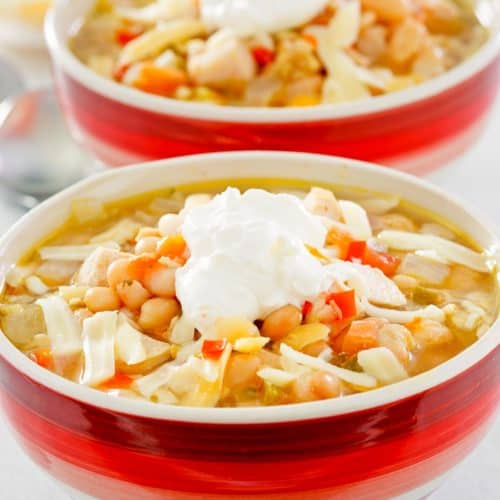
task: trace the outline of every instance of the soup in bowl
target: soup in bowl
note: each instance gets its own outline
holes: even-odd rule
[[[416,498],[433,490],[444,474],[476,444],[492,419],[499,395],[498,363],[496,236],[463,206],[421,181],[348,160],[284,153],[236,153],[191,157],[112,172],[83,182],[50,200],[22,220],[2,241],[4,288],[0,304],[3,404],[29,455],[60,479],[94,496],[194,497],[198,494],[330,497],[335,494],[374,499],[411,492]],[[165,477],[165,466],[178,472]]]
[[[325,1],[282,3],[258,2],[181,1],[146,2],[78,0],[71,3],[58,1],[48,19],[46,32],[63,103],[76,136],[108,164],[117,165],[184,154],[226,150],[249,149],[297,150],[341,155],[382,162],[417,171],[432,168],[452,157],[474,139],[497,89],[497,71],[499,11],[494,1],[461,2],[449,0],[384,2],[351,0],[344,2]]]
[[[253,1],[236,3],[214,0],[195,0],[136,2],[113,0],[99,0],[69,43],[73,51],[81,61],[98,74],[144,92],[182,100],[207,102],[221,105],[279,107],[330,104],[372,97],[404,89],[435,77],[460,64],[477,51],[487,39],[488,33],[473,3],[446,0],[402,1],[352,0],[345,2],[289,0],[286,4]]]

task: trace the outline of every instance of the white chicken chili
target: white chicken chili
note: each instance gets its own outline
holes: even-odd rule
[[[292,0],[282,1],[253,0],[98,0],[70,41],[70,46],[76,56],[93,71],[105,77],[147,93],[183,100],[235,106],[267,107],[306,106],[337,103],[373,97],[404,89],[436,77],[457,66],[478,50],[488,38],[488,32],[476,15],[476,3],[456,0]]]
[[[308,192],[229,187],[219,192],[198,192],[187,195],[183,189],[107,205],[97,200],[74,200],[72,217],[65,226],[10,270],[0,302],[0,326],[7,338],[37,364],[71,380],[115,396],[142,399],[153,403],[192,406],[254,406],[286,404],[341,397],[398,382],[439,365],[465,349],[487,330],[497,315],[497,291],[494,268],[488,257],[453,229],[396,198],[353,194],[339,200],[332,190],[313,186]]]

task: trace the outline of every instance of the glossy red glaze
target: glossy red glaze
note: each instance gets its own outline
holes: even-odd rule
[[[344,118],[290,123],[240,123],[186,118],[177,115],[156,113],[106,98],[81,84],[56,67],[56,75],[63,106],[77,138],[105,162],[116,165],[142,160],[155,159],[196,153],[228,150],[259,149],[289,150],[322,153],[393,164],[398,167],[418,171],[435,167],[461,152],[475,137],[473,125],[479,123],[488,110],[499,88],[500,57],[483,70],[467,80],[432,97],[404,106],[381,112]]]
[[[183,498],[260,495],[266,498],[331,498],[338,495],[348,499],[375,499],[392,497],[416,488],[443,474],[464,457],[480,440],[493,416],[500,399],[500,347],[484,359],[458,376],[439,386],[392,404],[345,415],[294,422],[267,424],[198,424],[140,417],[108,411],[74,400],[55,392],[20,374],[7,360],[0,358],[0,378],[3,407],[23,446],[37,463],[61,480],[99,498]]]

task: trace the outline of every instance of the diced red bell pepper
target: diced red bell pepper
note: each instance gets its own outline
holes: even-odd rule
[[[379,252],[367,245],[362,261],[364,265],[365,264],[380,269],[385,275],[389,277],[393,276],[396,272],[400,264],[401,259],[397,257],[384,252]]]
[[[350,245],[353,241],[350,235],[347,231],[342,228],[337,226],[332,226],[334,227],[330,228],[327,234],[326,241],[329,246],[334,246],[337,250],[338,258],[343,260],[347,259]]]
[[[255,60],[260,67],[264,67],[271,63],[275,59],[275,55],[274,51],[266,47],[262,46],[257,46],[252,49],[252,54]]]
[[[325,26],[328,25],[331,19],[335,13],[335,9],[330,5],[327,5],[324,9],[315,16],[309,23],[311,25],[321,25]]]
[[[315,36],[309,33],[304,32],[303,34],[302,32],[302,37],[316,49],[318,44]]]
[[[142,34],[143,30],[139,28],[135,27],[124,27],[117,30],[115,34],[115,38],[116,42],[122,46],[124,46]]]
[[[218,360],[222,354],[227,344],[226,339],[219,339],[217,340],[204,340],[201,351],[205,359]]]
[[[350,243],[347,255],[346,260],[351,261],[359,261],[363,264],[380,269],[384,274],[390,277],[395,274],[400,263],[400,259],[397,257],[384,252],[378,251],[371,247],[364,241],[354,241]]]
[[[49,368],[52,364],[53,359],[51,353],[49,349],[42,349],[42,348],[30,353],[29,357],[34,361],[40,366],[44,368]]]
[[[134,380],[133,378],[123,373],[116,373],[113,377],[98,386],[102,389],[126,389],[130,387]]]
[[[305,318],[311,311],[313,306],[312,302],[305,300],[302,306],[302,317]]]
[[[349,245],[346,260],[351,261],[359,260],[362,261],[367,245],[366,241],[352,241]]]
[[[343,352],[343,342],[348,330],[347,326],[343,327],[345,328],[340,329],[334,333],[335,334],[330,333],[330,343],[329,341],[330,346],[336,353],[340,353]]]
[[[342,316],[341,320],[342,319],[346,319],[354,317],[357,313],[356,308],[355,295],[355,291],[352,289],[345,291],[339,292],[335,292],[327,295],[326,300],[327,305],[333,301],[341,312]]]
[[[116,81],[120,82],[124,79],[125,74],[129,69],[130,68],[130,64],[121,64],[123,65],[118,65],[113,71],[113,77]]]
[[[332,346],[333,347],[336,340],[338,336],[340,336],[347,331],[352,322],[352,318],[348,318],[346,319],[341,319],[336,321],[330,325],[329,339]]]

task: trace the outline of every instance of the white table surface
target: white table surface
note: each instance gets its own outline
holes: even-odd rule
[[[500,225],[500,100],[496,103],[487,129],[481,139],[463,156],[449,165],[427,176],[428,180],[462,197],[475,205]],[[500,500],[500,417],[496,422],[487,439],[452,473],[447,482],[440,490],[432,495],[431,500]],[[68,496],[37,470],[19,448],[3,421],[3,415],[0,419],[0,500],[69,500]],[[0,48],[0,57],[6,57],[16,64],[22,72],[30,86],[36,86],[50,81],[50,74],[46,56],[42,53],[17,52],[10,48]],[[0,235],[21,215],[20,211],[8,205],[5,199],[0,199]]]

